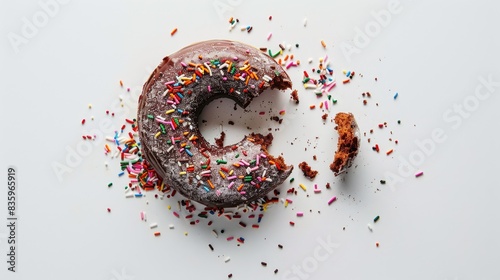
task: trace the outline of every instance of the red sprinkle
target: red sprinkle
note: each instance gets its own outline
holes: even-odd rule
[[[85,119],[82,119],[81,124],[84,125],[86,121]]]

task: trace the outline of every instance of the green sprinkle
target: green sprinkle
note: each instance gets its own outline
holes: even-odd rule
[[[255,165],[256,164],[256,160],[251,160],[250,163],[250,165]]]
[[[331,97],[333,96],[329,95],[328,96],[328,100],[331,100]]]
[[[332,99],[333,104],[337,103],[337,100],[336,99]]]
[[[180,124],[178,118],[174,118],[174,121],[178,127]]]
[[[162,133],[165,134],[166,134],[166,130],[164,124],[160,123],[160,128]]]
[[[201,167],[202,169],[206,169],[207,167],[207,165],[202,165]]]
[[[378,221],[380,217],[378,216],[377,216],[374,218],[374,222],[377,222]]]
[[[399,120],[396,122],[399,124],[401,124],[401,121]]]
[[[216,159],[216,163],[219,164],[225,164],[228,162],[225,160],[218,159],[217,161]]]
[[[168,145],[169,144],[172,144],[172,141],[170,139],[166,141]]]
[[[154,119],[154,116],[152,115],[147,115],[147,118],[152,119]]]
[[[291,178],[289,182],[292,183],[294,180],[294,178]]]
[[[307,83],[310,79],[311,78],[308,77],[304,78],[303,82],[302,80],[303,83]]]
[[[111,187],[113,184],[114,183],[110,183],[109,182],[108,187]]]
[[[238,158],[240,155],[238,152],[235,156],[235,158]]]
[[[252,179],[252,176],[245,176],[244,178],[244,182],[248,182],[252,181],[253,177]]]

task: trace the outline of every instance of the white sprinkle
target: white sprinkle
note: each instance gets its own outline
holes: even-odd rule
[[[218,234],[216,230],[212,230],[213,235],[217,238],[218,236]]]
[[[174,229],[174,225],[172,224],[170,224],[169,227],[169,229]]]
[[[307,18],[304,18],[303,22],[304,28],[307,24]]]
[[[131,191],[130,193],[126,194],[125,198],[126,196],[126,198],[130,198],[134,197],[134,195]]]
[[[230,261],[230,257],[228,256],[227,257],[226,256],[224,260],[226,263]]]
[[[157,223],[152,223],[149,225],[150,229],[156,228],[158,225]]]
[[[367,226],[368,228],[372,233],[373,229],[372,227],[371,224],[368,223]]]
[[[290,44],[288,44],[286,48],[287,48],[288,51],[291,51],[292,45]]]
[[[309,59],[308,57],[308,63],[312,63],[313,61],[314,60],[310,57]]]

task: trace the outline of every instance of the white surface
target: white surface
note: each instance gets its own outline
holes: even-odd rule
[[[341,50],[342,43],[354,43],[357,28],[363,30],[375,21],[372,13],[387,9],[388,1],[372,1],[368,4],[351,1],[302,1],[292,4],[281,1],[233,1],[215,0],[187,4],[165,1],[71,1],[63,6],[16,52],[8,37],[12,32],[22,36],[23,18],[29,19],[43,11],[38,1],[1,1],[0,71],[2,95],[0,118],[2,125],[0,216],[6,217],[6,169],[10,164],[18,168],[18,273],[8,272],[4,260],[0,266],[0,279],[180,279],[226,279],[230,272],[238,279],[499,279],[500,246],[498,168],[498,124],[499,86],[473,110],[462,117],[448,110],[471,99],[482,77],[500,82],[498,20],[499,5],[489,1],[401,1],[400,10],[380,32],[348,60]],[[287,162],[296,166],[304,159],[320,172],[312,183],[295,168],[293,185],[287,182],[280,188],[283,198],[287,188],[303,183],[309,187],[306,194],[300,188],[289,207],[277,203],[266,212],[259,229],[242,228],[236,223],[214,218],[213,228],[203,224],[192,226],[184,219],[176,219],[168,209],[176,200],[155,200],[151,194],[141,199],[125,199],[122,192],[127,178],[117,178],[118,162],[103,155],[103,142],[99,142],[59,180],[51,166],[55,162],[67,165],[68,149],[76,150],[89,130],[106,130],[97,124],[106,118],[105,109],[117,112],[108,135],[120,127],[125,118],[134,118],[136,96],[148,75],[164,56],[190,43],[211,38],[239,40],[259,47],[264,46],[276,51],[279,43],[301,44],[291,52],[302,65],[289,71],[302,102],[297,106],[288,101],[288,92],[258,97],[248,114],[232,110],[232,103],[209,109],[221,116],[237,115],[210,121],[205,135],[218,135],[221,122],[232,134],[238,140],[250,125],[260,131],[278,127],[271,153],[283,153]],[[364,136],[356,165],[344,180],[334,177],[328,167],[334,152],[336,135],[331,122],[322,123],[320,109],[310,110],[308,105],[320,102],[312,93],[301,88],[302,71],[316,66],[318,59],[328,54],[339,84],[332,92],[339,103],[331,108],[330,117],[340,110],[354,112],[363,133],[375,129],[369,144]],[[431,138],[434,129],[441,129],[447,138],[426,156],[418,167],[425,175],[416,179],[412,173],[401,182],[389,181],[384,186],[378,182],[390,173],[397,175],[402,159],[408,160],[419,149],[415,141]],[[362,73],[346,85],[340,84],[342,68]],[[7,252],[7,228],[0,226],[0,250],[3,261]],[[279,125],[269,119],[271,110],[274,114],[286,108],[283,124]],[[240,19],[240,25],[229,33],[227,20],[231,16]],[[274,103],[264,116],[258,116],[259,106],[270,100]],[[157,221],[161,237],[154,237],[148,225]],[[229,235],[246,238],[245,244],[224,240]],[[329,240],[337,245],[328,253],[320,244]],[[362,105],[361,92],[372,92],[367,106]],[[119,79],[133,89],[129,94],[118,86]],[[248,24],[253,26],[252,33],[242,32],[238,28]],[[147,211],[148,223],[139,220],[139,211]],[[216,239],[210,231],[223,229],[227,232]],[[321,194],[312,194],[314,182],[324,190]],[[382,147],[378,155],[370,148],[376,142]],[[118,95],[130,101],[120,109]],[[333,194],[339,199],[331,205],[325,204]],[[389,127],[379,130],[375,125],[387,121]],[[225,125],[230,118],[237,123],[233,128]],[[303,218],[294,217],[297,211],[306,212]],[[398,146],[388,140],[389,136],[400,141]],[[331,191],[323,188],[328,181],[333,185]],[[389,148],[394,148],[394,154],[384,155]],[[375,225],[372,220],[378,214],[381,218]],[[322,39],[328,44],[326,50],[320,45]],[[82,118],[88,119],[84,127],[79,124]],[[169,36],[174,27],[178,28],[177,34]],[[309,57],[315,59],[312,65],[306,64]],[[269,32],[273,33],[271,41],[265,40]]]

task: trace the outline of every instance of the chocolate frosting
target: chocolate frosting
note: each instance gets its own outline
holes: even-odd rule
[[[279,64],[266,54],[251,46],[238,42],[223,40],[213,40],[196,43],[164,58],[145,84],[140,98],[137,118],[143,154],[145,158],[162,178],[164,183],[175,189],[188,198],[211,207],[231,207],[250,203],[263,197],[283,182],[291,173],[293,166],[287,166],[282,157],[273,157],[267,153],[267,146],[271,144],[273,138],[271,134],[267,135],[253,134],[246,136],[238,143],[220,148],[209,143],[202,136],[198,127],[198,117],[204,106],[213,100],[219,98],[230,98],[243,108],[247,107],[253,98],[270,88],[283,90],[291,87],[290,78]]]

